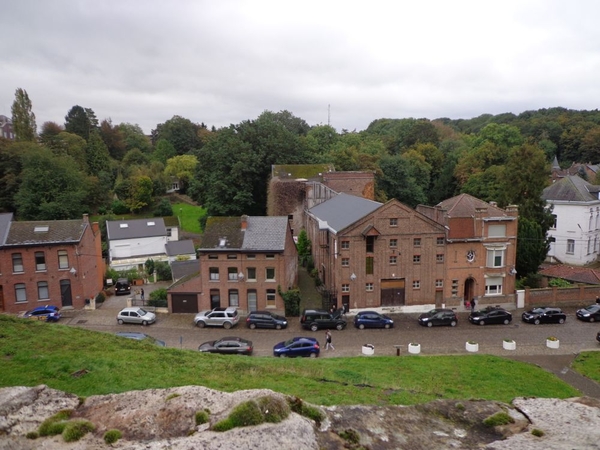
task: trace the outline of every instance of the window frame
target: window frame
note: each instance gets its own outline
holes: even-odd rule
[[[214,281],[212,282],[219,281],[220,281],[219,267],[209,267],[209,281]]]
[[[26,284],[24,283],[17,283],[14,285],[15,295],[15,302],[19,304],[20,303],[26,303],[27,301],[27,297]]]
[[[24,269],[23,258],[21,253],[13,253],[12,256],[12,267],[13,273],[24,273]]]
[[[58,268],[64,270],[69,269],[69,261],[68,252],[65,250],[58,250],[57,252],[58,264]],[[66,265],[65,263],[66,260]]]
[[[271,282],[276,281],[276,272],[275,267],[266,267],[265,270],[265,281],[267,281]],[[272,274],[272,276],[270,276],[270,271]]]
[[[49,289],[48,282],[46,281],[38,281],[37,284],[38,299],[41,300],[46,300],[50,298],[49,293]]]

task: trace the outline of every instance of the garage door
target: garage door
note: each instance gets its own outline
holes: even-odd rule
[[[395,279],[393,280],[381,280],[381,306],[401,306],[405,304],[405,279]]]
[[[172,313],[195,313],[199,312],[198,307],[198,301],[197,294],[172,294]]]

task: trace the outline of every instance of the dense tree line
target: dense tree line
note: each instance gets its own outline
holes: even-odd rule
[[[177,115],[158,125],[147,137],[138,125],[126,123],[114,125],[109,118],[99,121],[92,108],[75,105],[67,112],[64,123],[45,122],[38,135],[31,101],[24,89],[17,89],[12,110],[17,141],[0,140],[0,209],[15,212],[20,219],[53,219],[78,217],[84,212],[118,214],[152,210],[170,183],[171,177],[178,178],[182,190],[207,208],[209,215],[265,215],[267,188],[272,164],[295,164],[330,163],[339,171],[374,171],[376,179],[376,195],[379,202],[394,198],[412,207],[421,204],[433,205],[460,193],[468,193],[486,201],[495,201],[502,207],[512,204],[519,205],[523,237],[530,245],[518,245],[533,267],[547,247],[545,238],[549,225],[549,214],[540,198],[541,191],[548,184],[550,164],[555,156],[564,168],[575,162],[600,162],[600,112],[550,108],[516,114],[484,115],[471,119],[376,119],[362,132],[339,132],[327,125],[312,126],[288,111],[266,111],[256,118],[218,129]]]

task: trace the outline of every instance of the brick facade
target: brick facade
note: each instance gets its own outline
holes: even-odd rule
[[[90,224],[86,214],[82,221],[11,222],[8,232],[9,239],[0,247],[0,312],[19,313],[43,305],[51,304],[61,308],[66,307],[83,308],[87,299],[93,298],[102,290],[105,267],[102,259],[100,230],[97,223]],[[44,232],[34,232],[35,226],[50,227],[48,233],[57,232],[54,236],[65,235],[63,240],[51,238],[46,241]],[[77,230],[77,238],[72,239],[65,230]],[[29,236],[20,242],[19,236]]]

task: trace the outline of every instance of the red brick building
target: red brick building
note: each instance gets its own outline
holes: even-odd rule
[[[340,194],[308,210],[306,229],[312,244],[314,264],[332,303],[354,309],[388,306],[407,307],[442,302],[446,262],[445,226],[419,213],[396,200],[391,200],[384,204],[352,195]]]
[[[51,304],[60,308],[71,307],[76,309],[83,308],[87,299],[93,298],[102,290],[105,267],[102,259],[101,246],[101,234],[97,223],[90,224],[87,214],[80,220],[32,221],[12,221],[12,214],[0,214],[0,312],[17,313],[31,309],[37,306]]]
[[[477,296],[480,307],[486,304],[512,304],[516,303],[515,292],[515,268],[517,245],[518,221],[518,207],[509,205],[506,209],[499,208],[494,202],[488,203],[467,194],[462,194],[446,200],[433,207],[419,205],[416,210],[437,221],[447,229],[446,246],[446,273],[444,279],[444,303],[448,306],[456,306]]]
[[[197,312],[214,308],[233,306],[238,307],[241,312],[268,309],[278,312],[285,311],[283,300],[278,293],[278,289],[286,291],[297,286],[298,257],[289,222],[287,217],[213,217],[208,219],[198,252],[199,264],[199,274],[184,277],[169,288],[168,300],[170,312]]]

